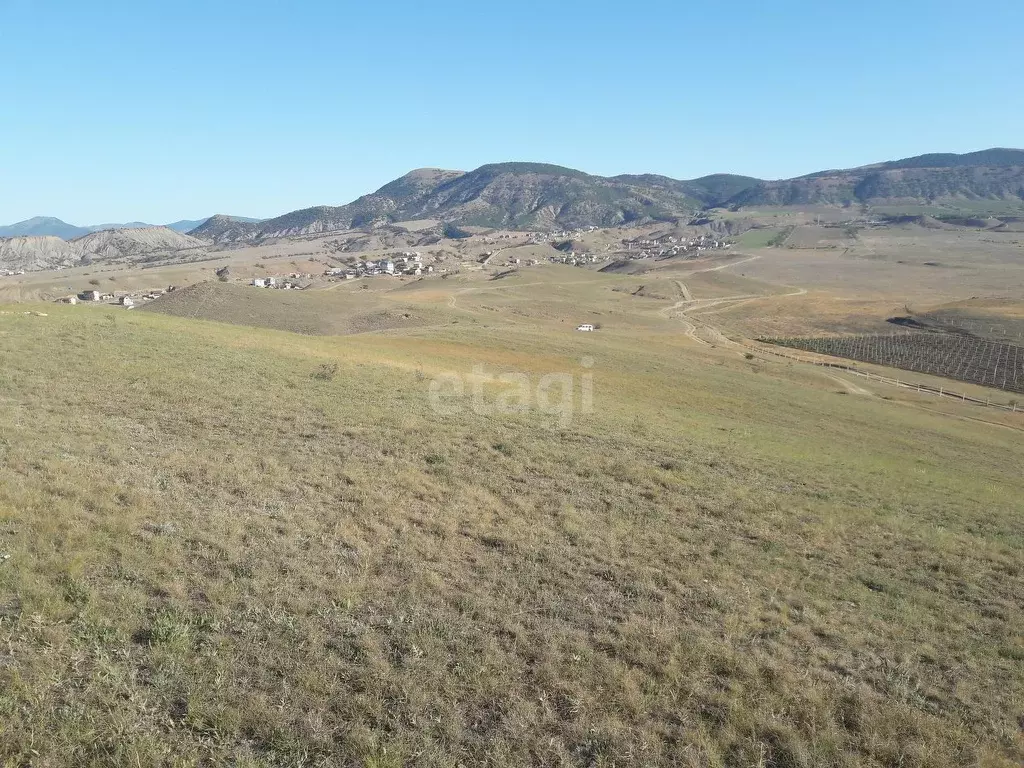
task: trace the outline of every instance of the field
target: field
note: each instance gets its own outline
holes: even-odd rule
[[[806,308],[806,325],[849,304],[866,319],[901,303],[896,293],[861,303],[824,293],[814,268],[781,282],[763,276],[792,269],[792,252],[777,248],[621,276],[547,264],[498,277],[499,269],[467,269],[446,279],[350,281],[308,291],[269,291],[206,280],[130,313],[111,307],[22,304],[0,308],[0,457],[0,766],[498,766],[1014,766],[1024,761],[1024,612],[1023,417],[864,382],[864,388],[811,366],[743,353],[708,328]],[[575,333],[579,321],[600,324],[596,334]],[[238,256],[231,271],[256,269]]]
[[[745,248],[759,248],[768,247],[774,243],[781,230],[770,228],[763,228],[761,229],[753,229],[745,233],[738,238],[738,245]]]
[[[262,290],[250,286],[205,282],[170,293],[144,308],[148,311],[190,317],[198,316],[203,318],[257,327],[273,328],[314,335],[340,335],[426,325],[439,319],[429,308],[397,301],[382,302],[377,292],[354,285],[345,292],[344,300],[334,291],[300,291]]]
[[[773,338],[764,340],[774,344],[827,355],[883,365],[904,370],[934,375],[1014,392],[1024,393],[1024,349],[1015,345],[987,341],[964,335],[929,333],[909,333],[905,334],[812,338]]]

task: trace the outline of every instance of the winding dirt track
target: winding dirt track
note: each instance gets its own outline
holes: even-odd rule
[[[736,296],[702,300],[698,299],[684,299],[660,311],[667,317],[673,317],[683,324],[686,335],[704,346],[720,346],[730,348],[740,354],[745,355],[757,352],[757,348],[736,342],[728,338],[717,328],[702,318],[740,304],[758,299],[791,297],[808,294],[805,288],[796,288],[789,293],[757,296]],[[926,407],[920,404],[886,398],[889,402],[961,419],[1019,431],[1024,431],[1018,427],[968,416],[964,416]],[[859,396],[875,397],[876,393],[839,376],[826,373],[826,377],[843,386],[847,393]],[[755,256],[744,260],[690,273],[694,274],[725,269],[761,257]],[[793,355],[785,355],[788,359],[808,365],[816,365],[820,363]],[[698,330],[714,341],[713,345],[696,335]],[[688,295],[690,291],[684,291],[682,283],[677,282],[683,295]],[[971,399],[976,403],[984,405],[983,401]]]
[[[683,325],[685,335],[701,345],[712,346],[709,342],[698,335],[698,329],[713,339],[715,344],[734,348],[742,353],[746,351],[745,347],[729,339],[716,328],[705,321],[694,322],[689,316],[703,316],[711,313],[713,307],[715,312],[735,305],[759,299],[806,295],[807,289],[797,288],[788,294],[774,295],[747,294],[707,299],[693,299],[692,294],[682,281],[674,280],[683,298],[660,312],[666,317],[673,317]],[[690,272],[689,275],[719,271],[762,258],[758,254],[736,261]]]

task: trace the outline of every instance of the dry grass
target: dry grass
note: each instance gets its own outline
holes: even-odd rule
[[[343,286],[344,291],[262,289],[244,285],[209,282],[201,283],[167,294],[141,308],[145,311],[267,328],[317,335],[338,335],[421,326],[442,322],[443,317],[427,309],[381,298],[378,290],[359,290],[364,284],[381,283],[382,279]]]
[[[0,456],[0,553],[11,557],[0,564],[0,765],[373,765],[1010,766],[1024,759],[1021,728],[1024,568],[1020,514],[1022,445],[1017,434],[863,398],[842,397],[801,372],[698,351],[653,329],[579,339],[535,323],[512,335],[505,326],[463,322],[386,337],[319,338],[161,316],[70,307],[0,317]],[[543,412],[482,416],[469,409],[441,421],[428,407],[427,382],[432,372],[484,363],[495,370],[574,371],[583,352],[597,356],[595,412],[559,429]]]

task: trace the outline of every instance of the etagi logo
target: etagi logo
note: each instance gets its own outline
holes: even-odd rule
[[[566,427],[576,413],[589,414],[593,412],[594,385],[594,358],[584,356],[580,362],[580,371],[555,372],[536,377],[536,384],[530,374],[522,372],[490,373],[483,364],[474,365],[469,374],[447,372],[434,377],[429,384],[429,397],[432,410],[440,416],[455,416],[468,406],[472,412],[481,415],[524,413],[532,409],[553,417],[559,426]]]

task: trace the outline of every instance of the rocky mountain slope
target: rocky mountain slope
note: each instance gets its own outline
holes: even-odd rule
[[[69,240],[94,232],[104,230],[136,228],[146,228],[157,226],[143,222],[111,223],[83,226],[72,225],[57,218],[40,216],[13,224],[0,227],[0,238],[27,236],[54,236]],[[168,228],[184,234],[202,225],[208,219],[197,219],[195,220],[182,220],[163,225]],[[243,222],[259,222],[259,219],[240,217],[230,217]]]
[[[111,248],[118,258],[137,258],[146,250],[163,253],[227,244],[385,226],[408,220],[431,219],[454,225],[547,230],[613,226],[688,219],[701,210],[714,207],[753,208],[766,206],[930,204],[985,200],[1007,201],[1024,208],[1024,150],[993,149],[967,154],[930,154],[851,169],[824,171],[789,180],[765,181],[746,176],[719,174],[684,181],[652,174],[602,177],[559,166],[535,163],[493,163],[468,172],[428,168],[415,170],[343,206],[320,206],[295,211],[264,221],[217,214],[188,230],[193,242],[162,240],[149,244],[150,234],[123,244],[93,245],[110,240],[110,235],[86,242],[86,253]],[[33,235],[84,236],[84,230],[51,218],[38,218],[0,229],[0,236]],[[197,222],[181,220],[167,228],[139,227],[139,231],[183,229]]]
[[[75,239],[71,244],[80,248],[86,258],[111,262],[131,261],[135,262],[157,260],[171,256],[180,256],[185,257],[202,255],[205,251],[207,244],[191,236],[176,232],[166,227],[141,227],[98,231]]]
[[[81,248],[56,236],[24,236],[9,238],[0,238],[0,269],[10,271],[30,271],[75,266],[82,263],[83,252]]]
[[[169,259],[191,260],[205,256],[209,244],[165,227],[136,227],[93,232],[69,241],[53,236],[39,236],[0,238],[0,269],[10,271],[26,271],[78,266],[101,262],[112,263],[144,263]]]
[[[684,181],[654,174],[601,177],[564,167],[534,163],[506,163],[486,165],[470,172],[418,169],[346,205],[308,208],[254,224],[216,216],[189,234],[213,243],[243,242],[386,225],[405,220],[434,219],[457,225],[548,230],[672,221],[690,217],[699,210],[716,207],[749,208],[761,206],[929,203],[972,200],[1005,200],[1024,205],[1024,150],[994,149],[964,155],[948,154],[926,155],[846,170],[825,171],[790,180],[766,181],[746,176],[719,174]]]
[[[213,242],[230,242],[302,235],[387,224],[404,220],[433,219],[465,225],[529,229],[549,229],[602,226],[674,220],[716,203],[759,180],[725,175],[684,182],[658,176],[599,177],[559,166],[531,163],[488,164],[468,173],[438,169],[418,169],[345,206],[317,207],[296,211],[251,226],[225,217],[215,217],[189,234]]]
[[[855,204],[886,205],[910,203],[927,204],[968,200],[1008,200],[1024,204],[1024,150],[994,149],[964,155],[946,154],[927,155],[852,169],[820,172],[796,179],[762,182],[741,191],[728,200],[727,204],[738,207],[821,204],[828,205],[848,205]]]

